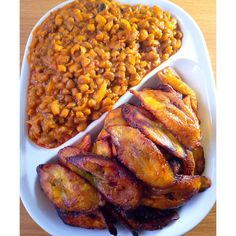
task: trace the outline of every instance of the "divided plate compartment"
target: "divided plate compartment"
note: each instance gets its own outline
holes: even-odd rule
[[[186,83],[196,91],[199,106],[198,110],[201,123],[202,139],[206,161],[206,166],[203,174],[212,180],[212,187],[191,199],[188,203],[178,210],[180,219],[172,223],[161,230],[151,231],[143,231],[139,235],[151,236],[155,235],[162,236],[173,236],[182,235],[194,227],[208,214],[215,202],[216,194],[216,178],[215,173],[216,151],[215,129],[216,125],[215,115],[216,111],[215,98],[215,88],[213,74],[206,44],[203,36],[198,26],[187,12],[176,5],[166,0],[148,0],[144,3],[151,6],[156,5],[176,17],[183,33],[182,46],[179,51],[143,78],[140,84],[131,89],[138,90],[145,88],[156,88],[158,84],[158,80],[156,77],[157,72],[168,66],[173,67],[181,76]],[[23,60],[21,76],[20,101],[20,161],[20,170],[21,198],[25,207],[33,219],[46,231],[50,234],[56,236],[76,236],[81,235],[86,236],[101,236],[110,235],[108,230],[89,230],[65,225],[57,215],[56,210],[40,189],[37,177],[36,168],[38,165],[54,161],[58,151],[62,148],[82,139],[86,133],[89,133],[95,138],[103,126],[103,120],[107,113],[103,114],[99,119],[91,123],[85,130],[58,147],[53,149],[46,149],[38,146],[28,139],[26,119],[26,113],[27,91],[29,75],[29,66],[27,62],[28,49],[30,45],[32,37],[32,31],[27,42]],[[130,92],[126,92],[117,102],[114,106],[115,108],[125,103],[131,103],[135,104],[137,100]],[[73,1],[67,1],[52,9],[41,18],[34,28],[40,24],[51,12]],[[118,224],[118,236],[132,235],[128,230]],[[120,0],[121,3],[134,4],[141,4],[142,0]]]

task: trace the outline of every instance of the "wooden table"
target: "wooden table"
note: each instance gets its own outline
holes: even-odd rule
[[[196,20],[203,32],[206,40],[210,55],[214,73],[215,71],[215,55],[216,57],[215,48],[215,24],[216,20],[215,13],[216,8],[215,5],[215,0],[194,0],[190,1],[182,0],[171,0],[180,6],[188,12]],[[20,27],[21,32],[20,37],[20,57],[22,61],[22,59],[25,47],[26,41],[31,30],[34,25],[43,14],[56,5],[62,2],[62,0],[21,0],[20,11],[21,15],[20,22]],[[26,211],[24,207],[21,202],[20,209],[20,218],[21,216],[20,225],[20,230],[21,236],[44,236],[49,235],[39,227],[31,218]],[[214,207],[206,218],[196,227],[190,232],[185,235],[188,236],[200,236],[204,235],[211,236],[216,236],[216,230],[215,228],[216,224],[216,207]],[[59,234],[54,236],[60,236]]]

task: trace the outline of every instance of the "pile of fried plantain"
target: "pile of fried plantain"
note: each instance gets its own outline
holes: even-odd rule
[[[108,229],[112,235],[117,235],[117,231],[114,225],[116,221],[120,222],[136,236],[140,230],[156,230],[164,227],[179,218],[177,210],[193,197],[211,186],[211,179],[200,175],[204,172],[205,164],[204,152],[201,142],[200,122],[197,115],[197,100],[195,92],[185,83],[173,68],[167,67],[158,73],[157,79],[161,82],[156,89],[144,89],[140,91],[130,90],[140,102],[140,106],[125,104],[109,112],[104,121],[104,126],[93,142],[91,135],[87,134],[81,141],[60,150],[57,156],[58,164],[51,164],[39,165],[37,169],[40,184],[44,193],[55,206],[58,215],[64,223],[77,227],[92,229]]]

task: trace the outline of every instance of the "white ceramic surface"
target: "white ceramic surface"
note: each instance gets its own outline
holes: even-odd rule
[[[207,49],[203,36],[198,26],[190,16],[186,12],[176,5],[166,0],[146,0],[144,4],[151,5],[157,5],[173,14],[178,20],[184,35],[182,47],[178,52],[167,61],[151,72],[144,78],[141,84],[134,88],[139,89],[143,87],[155,87],[156,81],[153,77],[158,71],[167,66],[172,66],[182,75],[184,79],[197,93],[199,104],[199,116],[201,120],[201,126],[203,138],[202,142],[204,147],[206,159],[206,166],[204,174],[212,180],[212,187],[204,192],[191,199],[186,205],[179,210],[180,219],[161,230],[153,231],[144,231],[139,235],[152,236],[175,236],[182,235],[197,225],[208,213],[212,207],[215,201],[216,183],[215,169],[216,157],[216,143],[215,136],[216,118],[215,114],[216,112],[214,84],[214,79]],[[89,230],[67,226],[59,219],[53,206],[40,190],[37,180],[36,167],[40,164],[52,161],[58,150],[65,146],[69,145],[82,138],[87,132],[96,135],[101,128],[105,114],[96,121],[89,125],[86,131],[82,132],[59,147],[50,150],[39,147],[31,142],[28,138],[27,134],[26,119],[26,103],[27,89],[29,74],[29,67],[27,61],[28,48],[31,41],[32,34],[30,34],[26,47],[23,62],[21,76],[21,88],[20,107],[21,111],[20,118],[20,140],[20,168],[21,198],[25,207],[31,216],[45,231],[54,236],[102,236],[109,235],[108,230]],[[116,107],[126,102],[135,102],[135,98],[128,92],[121,97],[114,107]],[[128,231],[119,225],[118,230],[120,236],[131,235]],[[144,1],[138,0],[120,0],[123,2],[131,4],[141,3]],[[40,19],[36,25],[39,25],[49,13],[49,12]],[[54,10],[72,1],[67,1],[51,10]]]

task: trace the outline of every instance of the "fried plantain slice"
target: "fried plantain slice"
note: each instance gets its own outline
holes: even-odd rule
[[[84,137],[81,141],[77,142],[72,146],[68,146],[60,150],[59,151],[57,155],[59,163],[60,164],[66,167],[75,172],[76,172],[76,169],[71,165],[67,163],[67,161],[68,157],[75,156],[81,153],[85,153],[92,150],[92,138],[90,134],[88,134],[84,136]]]
[[[73,157],[69,157],[69,163],[73,165],[86,174],[92,175],[94,179],[94,184],[97,189],[102,193],[107,200],[115,205],[119,206],[125,209],[135,208],[139,204],[141,197],[141,189],[136,179],[132,175],[128,173],[126,169],[114,160],[112,159],[105,158],[101,156],[86,154],[88,155],[80,155]],[[82,174],[86,179],[86,176]]]
[[[109,133],[103,128],[98,135],[96,139],[96,140],[100,140],[105,139],[110,137]]]
[[[183,101],[185,104],[186,105],[191,109],[192,109],[191,104],[191,99],[189,95],[188,95],[184,97],[183,100]]]
[[[180,158],[185,158],[186,154],[184,149],[177,139],[166,129],[164,127],[161,123],[156,120],[154,121],[148,118],[143,114],[140,111],[136,106],[128,105],[130,104],[126,104],[122,106],[122,112],[123,116],[129,125],[135,128],[137,128],[151,140],[155,143],[165,148],[176,156]]]
[[[78,155],[83,152],[83,151],[78,148],[79,147],[70,146],[68,146],[60,150],[59,151],[57,155],[58,156],[58,160],[60,164],[65,166],[72,170],[73,170],[73,166],[72,169],[68,166],[67,165],[67,161],[69,157]]]
[[[197,115],[197,114],[193,109],[191,103],[191,99],[189,95],[188,95],[184,97],[183,100],[184,104],[190,109],[191,112],[192,110],[192,113],[195,118],[196,121],[197,119],[200,125],[200,121]]]
[[[161,210],[148,207],[144,206],[139,206],[138,208],[130,210],[125,210],[116,207],[113,211],[118,218],[122,220],[123,224],[127,227],[132,230],[140,231],[141,230],[154,230],[161,229],[175,220],[179,219],[178,213],[174,210]]]
[[[72,226],[84,228],[89,229],[103,229],[107,228],[104,216],[100,210],[94,210],[90,212],[71,212],[65,211],[61,209],[57,209],[58,216],[61,218],[64,223],[69,225]]]
[[[108,138],[103,138],[105,139],[97,140],[93,145],[93,147],[92,152],[98,155],[104,156],[105,157],[109,157],[109,158],[113,157],[112,148],[110,142]]]
[[[92,175],[91,175],[87,173],[81,172],[81,170],[77,168],[68,161],[70,157],[76,156],[81,154],[85,154],[88,152],[81,151],[79,148],[71,146],[67,146],[59,151],[57,157],[58,155],[58,160],[59,164],[60,164],[66,167],[76,173],[82,176],[88,180],[92,183],[95,181]]]
[[[173,68],[169,67],[168,67],[158,72],[158,77],[162,82],[171,86],[177,91],[183,94],[184,95],[189,95],[191,99],[191,105],[195,113],[197,113],[197,100],[196,93],[185,83]]]
[[[204,176],[201,176],[201,185],[199,191],[199,192],[203,192],[204,191],[210,187],[211,187],[211,183],[212,184],[210,179]]]
[[[121,110],[121,108],[119,107],[115,109],[110,111],[105,118],[104,123],[104,129],[105,129],[110,126],[121,125],[128,125],[124,118],[123,117]]]
[[[205,163],[204,150],[202,146],[200,146],[198,147],[191,152],[193,152],[193,156],[195,163],[195,169],[194,173],[198,175],[201,175],[204,171],[205,167]]]
[[[68,161],[70,157],[76,156],[82,154],[87,154],[88,152],[81,151],[81,150],[75,147],[71,146],[67,146],[59,151],[57,157],[58,155],[58,160],[59,164],[60,164],[66,167],[76,173],[80,175],[91,182],[92,183],[94,183],[95,180],[93,176],[87,173],[83,172],[79,169],[77,168]],[[93,155],[92,153],[91,155]],[[96,155],[95,153],[94,155]]]
[[[111,135],[112,141],[115,145],[118,151],[118,159],[131,171],[135,174],[137,178],[150,185],[155,187],[164,188],[168,187],[174,184],[175,180],[173,172],[170,167],[168,163],[160,151],[152,141],[147,138],[137,129],[131,127],[125,126],[113,126],[107,128],[108,133]]]
[[[187,106],[184,102],[178,95],[176,92],[163,92],[161,90],[160,94],[162,92],[162,95],[166,96],[174,106],[176,106],[180,111],[184,112],[187,116],[188,117],[195,123],[196,127],[199,127],[199,121],[195,113],[192,109],[191,107]]]
[[[164,84],[162,84],[158,86],[157,91],[159,91],[159,95],[157,95],[161,98],[162,96],[166,96],[171,102],[174,105],[182,111],[189,117],[198,124],[198,122],[199,122],[197,117],[190,104],[190,105],[185,103],[187,102],[183,100],[183,96],[179,93],[174,90],[170,85]]]
[[[168,209],[175,208],[179,207],[184,204],[199,192],[201,192],[205,190],[211,186],[211,180],[203,176],[195,176],[179,175],[175,176],[177,181],[176,181],[175,185],[174,185],[168,189],[161,189],[146,187],[143,198],[142,199],[141,204],[151,207],[161,209]]]
[[[86,134],[81,141],[78,141],[71,146],[76,147],[81,150],[88,152],[90,152],[92,148],[92,138],[90,134]]]
[[[175,175],[178,174],[182,174],[183,170],[182,166],[179,159],[175,158],[172,159],[168,161],[172,170],[173,171]]]
[[[111,144],[112,152],[112,156],[116,157],[118,155],[117,152],[115,145],[112,143]]]
[[[148,111],[141,106],[136,106],[136,108],[139,112],[143,114],[143,116],[144,116],[149,119],[152,120],[156,120],[156,119],[153,115],[153,114]],[[125,104],[121,106],[121,108],[125,105],[131,105],[129,104]]]
[[[98,155],[104,156],[105,157],[109,157],[109,158],[113,157],[112,147],[111,140],[109,133],[104,129],[102,129],[96,139],[96,140],[93,145],[92,152]]]
[[[187,154],[186,159],[183,160],[183,174],[186,175],[194,175],[195,167],[195,162],[194,157],[192,151],[187,150]]]
[[[141,102],[142,106],[153,114],[157,120],[159,120],[179,141],[181,143],[187,147],[187,148],[192,149],[196,148],[200,144],[199,142],[201,138],[199,122],[188,107],[183,103],[184,102],[172,93],[165,92],[160,90],[152,90],[138,91],[130,90]]]
[[[39,178],[40,185],[45,194],[54,205],[59,208],[68,211],[89,211],[97,209],[100,206],[104,205],[104,201],[103,201],[101,196],[97,190],[85,180],[73,172],[58,164],[46,164],[44,165],[40,165],[37,167],[37,171]]]
[[[180,93],[173,89],[174,88],[167,84],[159,84],[156,89],[158,90],[162,90],[162,91],[174,93],[176,96],[182,100],[183,98],[183,94]]]

